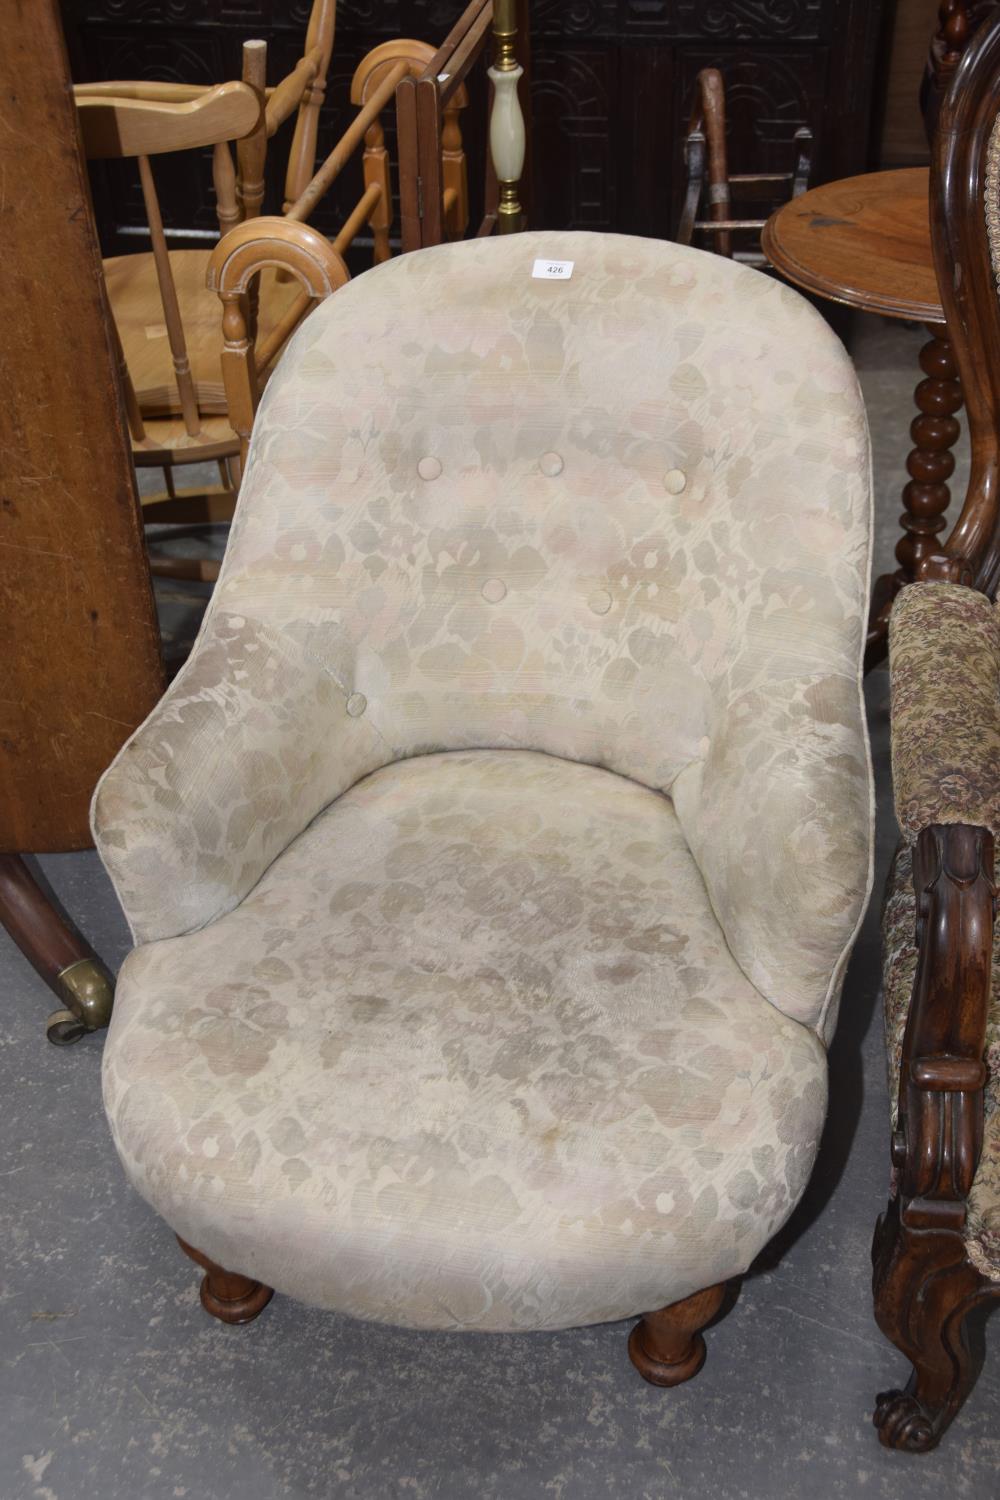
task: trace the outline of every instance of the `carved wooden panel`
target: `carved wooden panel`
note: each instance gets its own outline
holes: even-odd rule
[[[678,34],[688,37],[713,38],[723,42],[743,41],[819,40],[824,34],[831,7],[826,0],[679,0],[675,5],[661,5],[659,9],[676,13]],[[640,10],[644,9],[644,0],[624,0],[629,9]]]
[[[675,224],[682,179],[681,141],[695,75],[702,65],[721,65],[729,90],[733,170],[785,170],[789,142],[798,124],[808,122],[815,133],[814,182],[867,169],[876,48],[885,0],[532,0],[533,195],[531,221],[539,227],[583,227],[668,236]],[[78,77],[238,77],[241,40],[260,34],[270,43],[269,77],[277,79],[298,53],[304,34],[310,0],[62,0]],[[393,35],[411,35],[437,44],[464,7],[463,0],[341,0],[321,144],[328,149],[343,127],[350,74],[369,47]],[[208,157],[193,177],[190,163],[159,168],[168,225],[175,230],[211,227],[210,175]],[[142,219],[139,193],[124,179],[105,174],[94,186],[106,250],[134,245],[127,231]],[[355,175],[351,172],[314,221],[331,232],[354,200]],[[478,97],[469,122],[471,182],[478,187],[484,133],[484,100]],[[280,201],[280,179],[287,147],[280,137],[273,150],[267,203],[273,210]]]

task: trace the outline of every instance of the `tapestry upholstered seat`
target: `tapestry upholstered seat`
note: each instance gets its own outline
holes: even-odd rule
[[[108,1115],[129,1178],[206,1267],[205,1306],[232,1319],[257,1311],[271,1288],[362,1318],[440,1329],[550,1329],[640,1314],[631,1355],[646,1377],[667,1385],[693,1374],[704,1352],[697,1329],[795,1207],[815,1158],[826,1106],[825,1050],[870,880],[871,780],[859,685],[869,561],[869,442],[855,375],[840,344],[804,300],[760,274],[699,251],[623,237],[576,233],[503,236],[418,252],[366,273],[317,310],[295,337],[263,396],[223,572],[189,663],[106,775],[94,800],[94,833],[138,943],[123,967],[104,1066]],[[532,271],[553,257],[573,267],[553,280]]]

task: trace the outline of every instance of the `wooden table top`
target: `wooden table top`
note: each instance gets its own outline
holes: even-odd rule
[[[943,316],[931,250],[929,204],[929,173],[925,167],[865,174],[816,187],[779,208],[771,217],[763,231],[763,249],[776,269],[789,281],[824,298],[865,310],[922,322],[942,322]]]

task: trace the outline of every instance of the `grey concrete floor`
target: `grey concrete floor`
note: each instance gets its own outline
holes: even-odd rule
[[[708,1336],[709,1358],[698,1379],[671,1393],[645,1386],[626,1359],[627,1324],[520,1337],[428,1335],[367,1326],[276,1298],[258,1321],[244,1329],[225,1329],[199,1309],[196,1273],[152,1212],[127,1189],[105,1126],[99,1097],[100,1037],[57,1051],[43,1037],[49,994],[0,933],[4,1026],[0,1041],[0,1203],[4,1247],[0,1284],[0,1500],[274,1500],[297,1496],[382,1497],[545,1497],[549,1500],[783,1497],[1000,1497],[1000,1321],[977,1388],[938,1453],[916,1458],[883,1451],[869,1422],[874,1394],[906,1377],[905,1362],[875,1329],[870,1309],[868,1244],[886,1190],[888,1117],[880,1018],[876,897],[847,978],[841,1025],[831,1052],[831,1113],[817,1169],[802,1207]],[[875,433],[879,568],[891,558],[920,333],[867,319],[854,341]],[[126,928],[95,855],[44,859],[44,874],[91,940],[116,966],[128,951]],[[887,678],[882,669],[867,684],[879,790],[878,893],[894,839],[888,771]],[[204,591],[168,585],[160,593],[169,634],[192,633]]]

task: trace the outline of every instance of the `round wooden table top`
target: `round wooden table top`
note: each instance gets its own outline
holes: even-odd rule
[[[762,248],[776,269],[789,281],[823,298],[894,317],[934,323],[944,321],[931,249],[928,168],[917,168],[865,174],[819,186],[786,203],[771,216],[763,231]]]

